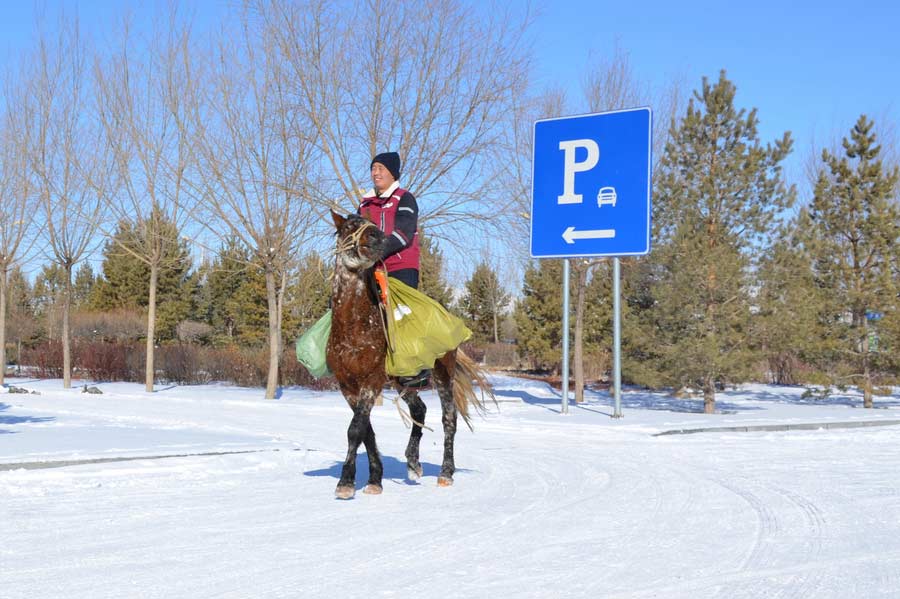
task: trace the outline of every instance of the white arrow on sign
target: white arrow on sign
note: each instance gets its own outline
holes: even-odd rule
[[[590,230],[576,231],[574,226],[570,226],[563,232],[562,236],[568,244],[573,244],[576,239],[606,239],[615,238],[615,229],[610,229]]]

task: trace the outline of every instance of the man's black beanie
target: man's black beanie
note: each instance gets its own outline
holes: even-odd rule
[[[374,157],[370,165],[370,169],[375,163],[379,163],[386,167],[387,169],[392,175],[395,180],[399,180],[400,174],[400,155],[396,152],[387,152],[378,154]]]

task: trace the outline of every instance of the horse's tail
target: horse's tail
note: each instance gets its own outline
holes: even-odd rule
[[[486,412],[485,394],[496,404],[496,398],[492,388],[487,379],[486,372],[482,369],[468,356],[459,347],[456,351],[456,363],[453,376],[453,399],[458,412],[463,418],[469,429],[473,431],[469,411],[469,405],[474,406],[477,412],[482,415]],[[480,393],[476,393],[475,387],[480,387]]]

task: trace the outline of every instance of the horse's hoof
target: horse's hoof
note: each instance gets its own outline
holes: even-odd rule
[[[380,495],[382,492],[382,486],[373,484],[369,484],[363,489],[363,493],[367,494],[376,495]]]
[[[423,473],[423,469],[421,465],[416,467],[408,466],[408,479],[411,481],[418,481],[422,477]]]
[[[355,494],[355,488],[352,486],[337,486],[335,493],[335,497],[338,499],[347,500],[353,498]]]
[[[449,487],[453,485],[453,479],[449,477],[439,476],[437,481],[438,487]]]

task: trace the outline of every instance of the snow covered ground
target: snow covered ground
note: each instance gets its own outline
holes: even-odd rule
[[[60,381],[9,380],[41,395],[0,394],[0,598],[405,597],[663,597],[900,597],[900,425],[900,390],[876,400],[877,409],[863,410],[860,397],[846,393],[823,401],[801,399],[802,389],[753,385],[718,395],[720,415],[700,415],[700,402],[631,391],[623,395],[624,419],[614,420],[609,396],[595,393],[565,416],[559,413],[559,394],[540,382],[494,376],[501,406],[458,433],[455,486],[437,488],[442,437],[436,396],[424,393],[434,434],[426,431],[421,450],[425,476],[417,485],[406,480],[403,453],[408,433],[391,401],[374,410],[373,421],[385,465],[384,494],[334,500],[350,413],[339,394],[287,388],[279,400],[262,400],[262,390],[217,386],[163,388],[150,395],[134,384],[102,384],[103,396],[62,390]],[[686,435],[653,436],[669,430],[813,423],[831,426],[882,420],[886,426],[757,432],[720,431]],[[357,484],[363,486],[368,467],[361,453]]]

